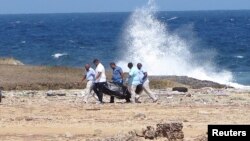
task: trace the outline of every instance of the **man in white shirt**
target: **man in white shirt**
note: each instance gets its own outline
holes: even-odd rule
[[[158,99],[155,93],[154,93],[150,90],[148,76],[147,71],[146,71],[142,68],[142,64],[140,62],[139,64],[138,62],[137,67],[139,71],[139,74],[140,80],[143,85],[143,89],[145,93],[147,93],[149,97],[154,101],[152,102],[157,102]]]
[[[96,65],[95,74],[95,82],[93,90],[94,90],[94,91],[97,95],[100,103],[103,103],[103,94],[102,90],[105,85],[107,85],[106,79],[105,70],[104,66],[102,65],[98,59],[94,59],[93,63]]]
[[[84,74],[81,82],[84,82],[82,81],[87,80],[86,89],[85,87],[84,102],[87,103],[88,103],[88,98],[92,95],[97,101],[98,99],[95,94],[92,94],[93,86],[94,86],[95,72],[93,69],[94,68],[91,68],[89,64],[86,64],[85,67],[86,73]]]

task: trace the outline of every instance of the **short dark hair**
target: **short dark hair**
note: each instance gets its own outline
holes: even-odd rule
[[[134,63],[130,62],[129,61],[128,66],[133,66],[133,64]]]
[[[98,62],[99,60],[98,59],[94,59],[93,62],[94,63]]]
[[[111,62],[110,65],[117,65],[113,62]]]

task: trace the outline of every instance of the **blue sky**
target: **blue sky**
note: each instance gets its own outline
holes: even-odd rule
[[[84,12],[114,12],[133,11],[137,7],[139,7],[147,3],[147,0],[0,0],[0,14],[4,14],[27,13],[61,13]],[[250,9],[250,0],[156,0],[159,10],[164,11],[175,11],[196,10],[233,10],[246,9]]]

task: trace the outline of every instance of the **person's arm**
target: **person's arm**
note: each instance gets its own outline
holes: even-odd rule
[[[119,72],[123,81],[124,78],[124,74],[122,69],[120,69]]]
[[[99,79],[102,73],[103,72],[98,72],[95,78],[95,80]]]
[[[133,75],[133,73],[131,69],[128,73],[128,75],[125,81],[126,85],[128,84],[130,80]]]
[[[95,71],[92,71],[91,77],[92,75],[93,78],[93,82],[95,79]]]
[[[143,80],[145,80],[148,76],[147,72],[144,72],[144,75]]]
[[[86,79],[86,75],[84,75],[81,81],[82,82]]]

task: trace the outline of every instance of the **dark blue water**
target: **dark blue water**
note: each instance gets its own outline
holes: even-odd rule
[[[89,13],[87,14],[53,14],[19,15],[0,15],[0,57],[13,57],[21,61],[26,64],[35,65],[62,66],[81,67],[84,63],[92,62],[93,58],[100,58],[105,65],[112,61],[116,61],[119,57],[119,52],[124,49],[121,43],[121,37],[127,21],[131,13]],[[157,14],[158,19],[167,24],[169,30],[174,32],[178,31],[181,37],[187,40],[195,40],[195,47],[192,52],[195,54],[206,54],[203,49],[217,53],[213,58],[214,62],[218,69],[227,69],[234,73],[237,81],[242,84],[250,84],[250,11],[198,11],[194,12],[161,12]],[[57,58],[54,55],[58,53],[65,55]]]

